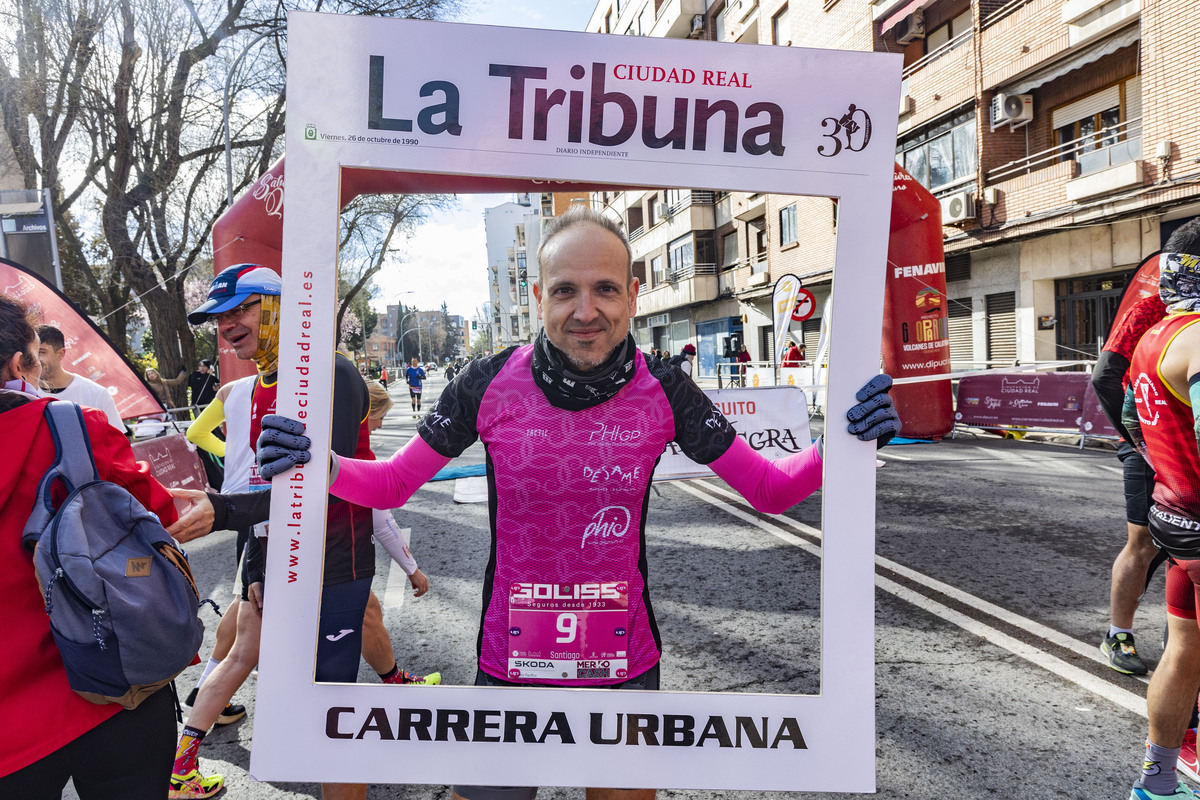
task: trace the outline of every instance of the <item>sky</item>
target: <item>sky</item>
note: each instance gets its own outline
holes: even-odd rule
[[[449,313],[471,319],[488,298],[486,239],[484,232],[483,209],[511,200],[513,195],[464,195],[459,197],[456,209],[436,214],[418,228],[404,247],[401,259],[386,266],[374,279],[379,291],[371,306],[379,311],[398,302],[423,310],[437,310],[445,301]],[[459,22],[519,27],[582,31],[595,7],[595,0],[466,0],[467,9]]]

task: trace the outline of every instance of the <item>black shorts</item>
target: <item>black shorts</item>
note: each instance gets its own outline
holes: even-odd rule
[[[1122,463],[1127,523],[1144,526],[1149,525],[1149,510],[1154,484],[1155,475],[1154,471],[1134,448],[1122,440],[1118,448],[1117,454]]]

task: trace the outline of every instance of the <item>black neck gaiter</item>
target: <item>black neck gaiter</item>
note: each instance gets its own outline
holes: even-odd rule
[[[636,363],[635,342],[630,334],[600,366],[587,372],[574,372],[560,350],[550,342],[543,331],[535,341],[532,356],[533,379],[554,407],[576,411],[594,406],[611,398],[633,377]]]

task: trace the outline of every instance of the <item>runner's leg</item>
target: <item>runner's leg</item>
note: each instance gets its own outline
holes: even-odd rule
[[[379,599],[372,590],[369,597],[363,623],[362,657],[380,677],[391,673],[397,666],[392,643],[388,632],[383,622],[382,610]]]

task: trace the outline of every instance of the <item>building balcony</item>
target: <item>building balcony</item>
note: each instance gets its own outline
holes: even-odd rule
[[[1141,119],[1134,119],[1040,152],[989,171],[987,177],[988,186],[999,190],[999,204],[995,210],[997,218],[1013,220],[1082,200],[1138,186],[1143,183]]]
[[[983,70],[983,89],[988,90],[998,87],[1058,57],[1069,48],[1067,29],[1061,18],[1061,2],[1045,0],[1016,0],[984,16],[980,45]]]
[[[656,252],[677,238],[691,231],[700,230],[712,230],[714,226],[714,197],[712,192],[700,191],[692,191],[680,201],[672,205],[662,204],[659,217],[653,224],[631,234],[629,239],[635,261],[642,260],[649,254]]]
[[[733,218],[744,222],[764,216],[766,212],[766,193],[752,193],[748,194],[736,193],[732,197],[731,209]]]
[[[722,12],[724,18],[725,40],[746,44],[758,44],[758,18],[759,4],[758,0],[729,0]]]
[[[968,30],[907,67],[902,74],[902,86],[900,108],[900,131],[906,130],[962,105],[974,98],[973,32]]]
[[[704,0],[667,0],[657,9],[655,21],[649,35],[653,37],[682,39],[690,37],[693,33],[693,21],[696,16],[703,16],[706,10]]]
[[[718,278],[715,264],[698,264],[668,274],[666,281],[651,289],[639,292],[637,299],[638,316],[643,317],[660,313],[673,309],[712,301],[718,298]]]

